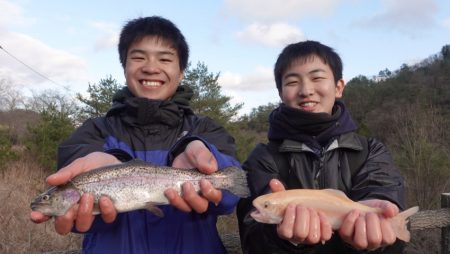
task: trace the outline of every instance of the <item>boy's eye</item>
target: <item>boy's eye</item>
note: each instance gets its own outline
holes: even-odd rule
[[[172,59],[166,58],[161,59],[162,62],[172,62]]]
[[[324,77],[314,77],[312,78],[314,81],[318,81],[323,80],[326,78]]]
[[[131,57],[132,60],[144,60],[144,57],[136,56]]]
[[[285,86],[292,86],[297,84],[297,81],[288,81],[283,84]]]

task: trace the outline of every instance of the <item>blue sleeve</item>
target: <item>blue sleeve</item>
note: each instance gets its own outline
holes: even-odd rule
[[[231,214],[236,206],[240,198],[232,193],[222,189],[222,199],[217,206],[213,203],[210,202],[209,209],[208,207],[208,212],[218,215]],[[213,154],[217,161],[219,170],[223,169],[230,166],[235,166],[241,168],[240,164],[234,157],[219,152],[217,148],[213,145],[205,143],[209,149]]]
[[[231,166],[235,166],[241,168],[240,162],[233,157],[224,153],[220,152],[215,145],[209,143],[204,139],[200,137],[196,136],[189,136],[181,139],[174,145],[169,153],[169,159],[168,165],[171,165],[174,158],[184,150],[188,143],[195,140],[199,140],[203,142],[211,152],[217,161],[219,170]],[[222,193],[222,199],[217,205],[211,202],[210,202],[208,210],[209,213],[217,215],[221,215],[228,214],[232,213],[238,202],[240,198],[237,196],[227,191],[223,190]]]

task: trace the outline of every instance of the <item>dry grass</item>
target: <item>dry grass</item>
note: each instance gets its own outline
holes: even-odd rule
[[[0,253],[8,254],[11,253],[43,253],[53,251],[61,250],[80,249],[81,243],[81,236],[74,234],[70,234],[66,236],[60,236],[54,230],[52,221],[40,224],[35,224],[30,221],[30,202],[34,196],[46,189],[44,178],[51,173],[40,168],[29,158],[22,158],[20,161],[9,163],[7,167],[3,167],[0,174]]]

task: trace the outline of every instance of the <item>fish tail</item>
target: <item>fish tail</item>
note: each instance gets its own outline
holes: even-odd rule
[[[221,171],[225,176],[231,180],[229,185],[227,185],[224,189],[228,190],[229,191],[235,195],[240,197],[242,198],[249,197],[250,195],[250,191],[248,187],[247,180],[247,176],[246,171],[243,170],[237,167],[229,167],[225,168]]]
[[[408,217],[409,217],[418,212],[420,207],[416,206],[408,209],[400,213],[396,216],[390,219],[392,228],[393,228],[395,234],[396,234],[397,238],[403,241],[408,242],[410,241],[410,233],[407,228]]]

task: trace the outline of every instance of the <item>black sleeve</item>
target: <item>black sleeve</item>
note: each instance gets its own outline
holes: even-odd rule
[[[60,144],[58,148],[58,169],[63,167],[69,164],[76,159],[87,155],[93,152],[103,152],[111,154],[123,162],[132,159],[131,155],[120,149],[105,150],[103,146],[105,142],[105,138],[109,135],[109,130],[106,118],[100,117],[101,118],[89,119],[74,131],[70,137]]]
[[[260,144],[251,152],[246,162],[242,166],[248,173],[248,182],[252,196],[249,198],[241,199],[237,208],[237,213],[240,235],[242,249],[245,254],[286,253],[307,253],[311,246],[296,246],[289,242],[278,237],[276,230],[276,225],[263,224],[255,221],[250,215],[253,209],[252,202],[256,197],[270,192],[269,183],[271,179],[275,178],[281,180],[279,176],[277,166],[268,150],[266,145]]]
[[[387,149],[382,143],[374,139],[368,138],[369,148],[369,154],[367,160],[363,166],[352,179],[352,189],[350,195],[351,199],[356,200],[379,199],[388,200],[396,204],[403,211],[405,207],[404,192],[404,180],[394,163],[392,158]]]

